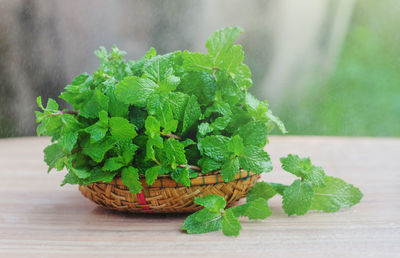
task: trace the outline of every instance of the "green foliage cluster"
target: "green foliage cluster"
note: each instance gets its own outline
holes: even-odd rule
[[[288,172],[300,178],[296,180],[290,185],[286,185],[274,183],[260,182],[256,183],[248,193],[246,198],[247,202],[244,204],[225,209],[226,203],[223,197],[216,195],[210,195],[200,198],[195,198],[195,203],[204,206],[204,208],[187,217],[182,227],[186,231],[191,234],[198,233],[203,233],[221,230],[227,236],[238,236],[242,227],[238,218],[243,216],[247,217],[251,220],[257,220],[264,219],[272,214],[267,202],[271,198],[277,194],[282,195],[282,206],[286,214],[291,215],[304,215],[310,210],[329,212],[335,212],[342,208],[348,208],[360,202],[363,195],[359,189],[339,178],[327,176],[322,168],[312,164],[310,158],[301,158],[297,155],[289,154],[286,158],[281,158],[282,168]]]
[[[258,173],[271,171],[272,167],[269,155],[263,150],[269,132],[276,124],[282,132],[286,132],[282,123],[268,108],[267,102],[258,100],[247,91],[252,84],[251,73],[247,65],[243,64],[244,54],[241,46],[233,43],[243,31],[237,27],[227,27],[212,34],[206,43],[207,53],[178,51],[159,56],[153,47],[139,60],[127,62],[124,58],[125,52],[113,47],[109,53],[102,47],[94,53],[100,60],[100,65],[93,75],[86,73],[78,75],[61,93],[60,98],[72,106],[72,110],[60,110],[56,100],[49,99],[45,108],[40,97],[36,100],[41,111],[36,111],[38,125],[37,134],[51,136],[52,144],[44,149],[45,160],[50,170],[54,168],[58,170],[67,169],[68,171],[62,184],[88,184],[99,181],[108,182],[118,175],[133,193],[141,192],[140,175],[145,175],[147,185],[153,184],[157,176],[168,174],[177,182],[185,186],[190,186],[190,178],[195,177],[200,173],[206,173],[220,169],[223,180],[231,182],[240,168]]]

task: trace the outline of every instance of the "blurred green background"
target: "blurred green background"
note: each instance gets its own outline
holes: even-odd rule
[[[109,49],[114,44],[128,52],[127,59],[140,58],[150,46],[154,46],[161,54],[179,49],[184,50],[203,51],[206,38],[217,29],[227,26],[242,26],[245,32],[239,40],[245,51],[245,61],[252,70],[254,86],[251,90],[258,98],[268,100],[272,109],[284,122],[290,134],[400,137],[400,0],[307,0],[298,1],[284,0],[255,0],[250,2],[238,0],[173,0],[96,1],[96,6],[89,0],[76,1],[48,0],[0,0],[0,137],[10,137],[34,135],[36,126],[33,112],[36,108],[35,99],[40,94],[44,100],[57,97],[64,87],[79,73],[94,71],[99,64],[92,52],[102,45]],[[61,101],[62,108],[67,106]]]
[[[305,94],[300,96],[286,92],[284,104],[277,107],[277,111],[285,122],[290,134],[323,135],[376,136],[400,136],[400,26],[400,1],[377,1],[367,0],[357,2],[355,6],[353,16],[339,56],[331,75],[326,78],[316,78],[305,90]]]

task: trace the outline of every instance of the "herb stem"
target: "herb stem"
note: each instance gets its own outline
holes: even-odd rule
[[[171,133],[165,134],[161,133],[161,135],[169,138],[173,138],[179,140],[181,140],[181,137],[173,134]]]
[[[55,113],[50,114],[50,116],[54,116],[66,114],[74,114],[76,115],[80,112],[76,111],[73,111],[68,110],[64,111],[60,111]]]
[[[188,165],[182,164],[180,165],[178,165],[178,167],[183,168],[189,167],[187,168],[194,170],[201,171],[201,168],[197,166],[192,165]]]

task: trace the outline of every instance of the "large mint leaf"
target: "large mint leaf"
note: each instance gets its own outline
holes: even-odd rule
[[[290,154],[285,158],[281,158],[282,168],[287,171],[297,176],[305,179],[310,182],[316,186],[323,186],[324,184],[325,174],[322,167],[315,166],[311,164],[310,158],[301,158],[297,155]]]
[[[200,53],[193,53],[186,50],[186,51],[183,52],[183,65],[185,69],[185,70],[198,71],[205,71],[209,73],[213,72],[213,66],[214,61],[212,56],[208,54]]]
[[[221,29],[211,35],[208,39],[206,43],[206,47],[210,55],[214,56],[214,60],[217,60],[220,55],[224,55],[233,45],[233,43],[242,32],[242,29],[238,27],[227,27],[223,29]]]
[[[160,166],[153,166],[155,167],[148,168],[145,173],[146,182],[148,185],[152,185],[155,181],[158,176],[160,171],[161,171],[162,167]]]
[[[217,161],[221,161],[228,157],[229,156],[229,152],[227,149],[227,145],[230,140],[229,138],[221,135],[216,135],[218,136],[208,136],[200,140],[198,146],[201,153]]]
[[[198,218],[203,214],[197,215],[200,213],[205,213],[200,210],[187,217],[184,223],[183,224],[182,229],[187,231],[190,234],[198,234],[210,232],[219,231],[222,227],[222,216],[218,213],[211,213],[214,215],[212,216],[207,215],[207,219],[202,220]]]
[[[272,214],[272,212],[269,207],[266,199],[262,198],[257,199],[250,202],[248,208],[244,211],[244,216],[246,216],[251,220],[264,219]]]
[[[173,62],[172,57],[174,57],[170,54],[166,54],[168,55],[158,56],[152,57],[152,58],[148,60],[143,68],[143,72],[145,77],[150,79],[159,84],[173,74]]]
[[[208,105],[214,98],[217,85],[214,77],[210,74],[206,72],[202,72],[198,71],[199,72],[191,72],[185,73],[183,77],[182,82],[179,89],[185,93],[190,95],[194,94],[198,98],[200,105]]]
[[[240,167],[246,170],[247,170],[251,171],[255,173],[270,172],[272,169],[272,163],[271,163],[269,155],[260,148],[258,147],[249,145],[245,147],[244,152],[239,158]]]
[[[125,140],[129,140],[137,136],[136,130],[134,125],[130,123],[127,119],[120,117],[111,117],[109,121],[110,131],[111,135],[117,139]]]
[[[220,69],[224,69],[229,73],[236,73],[237,69],[240,68],[244,58],[244,53],[241,45],[233,45],[229,50],[221,53],[218,57],[215,62],[215,65],[219,67]]]
[[[184,133],[189,129],[193,127],[198,121],[200,117],[201,113],[200,105],[199,105],[197,101],[197,97],[192,95],[188,101],[184,114],[183,120],[182,133]]]
[[[170,102],[168,101],[163,97],[159,94],[153,94],[148,98],[147,103],[147,109],[150,115],[152,115],[156,117],[164,129],[163,132],[166,133],[172,132],[176,131],[178,125],[178,121],[174,119],[171,107]]]
[[[342,208],[347,208],[359,203],[363,195],[359,189],[339,178],[328,176],[325,179],[326,186],[314,187],[314,195],[310,209],[311,210],[321,210],[327,212],[335,212]]]
[[[93,143],[98,141],[104,138],[108,130],[108,117],[107,112],[103,111],[102,110],[99,114],[99,121],[98,121],[92,125],[83,130],[91,135],[90,140]]]
[[[275,196],[277,192],[274,189],[274,188],[267,183],[265,182],[257,182],[250,190],[247,195],[246,198],[247,202],[250,202],[255,200],[259,198],[264,198],[262,199],[268,200],[274,196]]]
[[[61,146],[58,144],[54,144],[47,146],[44,150],[44,160],[49,167],[49,172],[52,168],[56,168],[58,170],[62,170],[64,166],[66,159],[66,155],[63,150]]]
[[[150,94],[153,93],[158,86],[155,82],[149,79],[145,78],[139,78],[135,76],[130,76],[125,78],[115,87],[114,93],[118,100],[124,103],[129,104],[135,105],[141,107],[146,107],[146,101]]]
[[[108,108],[109,98],[106,96],[100,91],[96,89],[94,90],[93,90],[91,95],[84,105],[80,110],[79,114],[84,117],[87,118],[97,118],[100,111],[105,110],[103,111],[108,111]]]
[[[89,184],[95,182],[111,182],[117,174],[119,172],[117,171],[112,172],[104,171],[101,169],[96,167],[90,171],[90,176],[84,179],[84,183],[87,184]]]
[[[230,138],[232,139],[228,142],[228,147],[227,145],[228,150],[234,153],[234,154],[238,156],[242,154],[244,151],[244,147],[242,138],[238,135],[233,136],[235,137]]]
[[[284,210],[289,216],[294,214],[299,215],[304,215],[309,209],[311,205],[313,197],[314,191],[311,183],[298,180],[295,180],[290,186],[286,188],[284,192],[282,198],[283,196],[282,206]]]
[[[207,157],[202,157],[199,161],[198,163],[202,170],[202,173],[205,173],[217,170],[221,168],[222,164],[222,162],[221,161],[217,161]]]
[[[268,130],[264,122],[258,121],[252,121],[242,126],[238,129],[236,133],[242,138],[245,145],[251,145],[263,148],[266,145],[267,141]]]
[[[239,221],[232,211],[228,209],[227,209],[223,215],[222,226],[222,232],[227,236],[233,236],[237,237],[239,234],[242,227]]]
[[[183,168],[177,167],[170,174],[172,178],[173,179],[178,183],[182,184],[184,186],[190,186],[191,183],[190,178],[190,173],[188,168]]]
[[[130,192],[135,193],[140,193],[140,192],[143,188],[140,181],[139,180],[139,173],[138,169],[130,166],[131,167],[126,167],[122,169],[121,175],[121,179],[124,185],[126,185],[130,190]]]
[[[189,98],[190,97],[186,94],[181,92],[170,92],[167,101],[169,102],[173,115],[174,119],[179,121],[183,121],[183,118],[185,111]]]
[[[164,149],[168,164],[171,164],[174,169],[177,165],[183,164],[187,164],[187,162],[184,149],[184,145],[175,139],[171,138],[170,138],[164,142]]]
[[[226,204],[226,200],[221,196],[217,195],[206,195],[208,196],[199,197],[195,197],[194,202],[195,203],[200,205],[206,208],[211,212],[220,212],[220,210],[225,208]]]
[[[100,162],[104,159],[104,156],[106,152],[115,147],[115,145],[116,141],[110,137],[105,137],[104,139],[95,143],[93,143],[85,142],[83,146],[83,150],[82,152],[90,157],[95,161],[99,163]]]
[[[232,158],[234,159],[227,159],[222,166],[221,171],[221,176],[224,180],[226,182],[232,181],[235,177],[236,175],[239,171],[239,162],[237,158]]]

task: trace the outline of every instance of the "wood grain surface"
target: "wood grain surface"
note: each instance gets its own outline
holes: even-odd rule
[[[170,257],[174,256],[189,257],[328,257],[393,257],[400,256],[400,139],[381,138],[311,137],[273,136],[267,148],[275,165],[273,172],[263,175],[263,179],[268,181],[288,183],[294,180],[292,176],[282,172],[278,161],[279,157],[293,152],[303,156],[311,155],[313,163],[323,166],[327,174],[340,177],[362,189],[364,197],[360,204],[350,209],[334,213],[323,213],[315,212],[299,217],[285,215],[281,207],[281,200],[278,195],[269,201],[273,215],[265,220],[256,222],[242,219],[243,230],[238,238],[226,237],[220,232],[197,235],[189,235],[180,231],[185,215],[148,215],[122,214],[102,209],[81,196],[76,186],[59,187],[65,172],[55,171],[47,175],[42,150],[49,142],[49,138],[13,138],[0,140],[0,174],[1,178],[0,197],[0,257]]]

